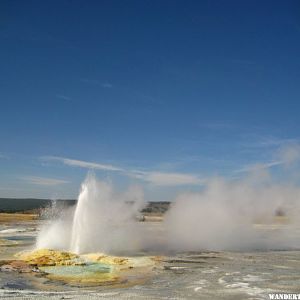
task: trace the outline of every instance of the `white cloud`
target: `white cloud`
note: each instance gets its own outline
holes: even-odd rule
[[[234,171],[234,173],[250,172],[255,171],[262,170],[266,170],[277,166],[290,167],[297,164],[300,160],[300,144],[295,141],[297,140],[291,139],[287,139],[283,140],[274,138],[266,139],[258,145],[262,147],[268,147],[279,146],[276,151],[274,151],[269,155],[274,159],[268,162],[257,163],[244,166],[240,169]]]
[[[201,179],[195,175],[188,174],[182,173],[171,173],[159,172],[153,171],[155,172],[149,172],[133,171],[132,174],[133,177],[137,178],[157,186],[168,186],[189,185],[199,185],[204,183],[204,180]]]
[[[271,161],[269,162],[252,164],[244,167],[235,171],[235,173],[248,172],[259,170],[268,169],[277,166],[282,166],[289,167],[293,164],[300,160],[300,145],[298,144],[293,144],[295,145],[291,145],[280,148],[277,152],[275,156],[276,160]]]
[[[240,169],[234,171],[234,173],[253,172],[251,171],[267,169],[284,164],[285,162],[281,160],[278,161],[273,161],[265,163],[257,163],[245,166]]]
[[[45,156],[40,158],[45,161],[57,161],[69,166],[100,170],[117,172],[121,173],[126,176],[132,177],[146,182],[158,186],[167,186],[190,185],[196,185],[203,184],[204,181],[196,175],[183,173],[178,173],[174,172],[172,173],[157,171],[142,171],[126,169],[111,165],[72,159],[62,157],[50,156]]]
[[[93,162],[89,162],[80,160],[71,159],[62,157],[50,156],[45,156],[40,158],[43,160],[48,161],[57,161],[61,162],[66,165],[77,167],[80,167],[90,169],[94,169],[112,171],[123,171],[123,169],[107,164],[101,164]]]
[[[31,176],[24,176],[19,179],[26,181],[28,183],[36,185],[49,186],[54,186],[69,183],[69,181],[64,180],[60,179],[50,178],[41,177]]]

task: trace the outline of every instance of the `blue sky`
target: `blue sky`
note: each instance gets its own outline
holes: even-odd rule
[[[178,190],[192,190],[200,188],[207,179],[213,176],[238,177],[252,165],[259,164],[275,172],[281,161],[277,154],[286,146],[298,144],[300,128],[300,1],[0,1],[0,39],[1,43],[0,72],[0,197],[52,197],[67,198],[76,196],[79,186],[89,169],[94,169],[98,177],[112,180],[120,189],[129,184],[140,184],[145,188],[147,199],[160,200],[170,199]]]

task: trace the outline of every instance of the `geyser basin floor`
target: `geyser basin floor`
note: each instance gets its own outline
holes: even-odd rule
[[[300,280],[300,251],[254,251],[250,253],[242,252],[191,252],[179,253],[166,257],[151,270],[152,275],[141,281],[137,280],[135,275],[131,275],[125,270],[121,271],[134,285],[119,284],[115,282],[107,285],[101,284],[85,287],[85,285],[67,284],[63,281],[50,279],[38,273],[22,273],[5,271],[0,271],[0,299],[63,299],[95,299],[99,298],[112,299],[205,299],[224,299],[228,300],[235,299],[268,299],[268,292],[299,292]],[[19,243],[12,247],[4,245],[0,247],[0,260],[10,261],[17,259],[13,255],[29,247],[18,240]],[[24,222],[23,226],[14,224],[4,224],[6,229],[18,228],[20,236],[25,234],[33,236],[31,246],[33,246],[36,233],[34,229],[38,225],[37,221],[30,223]],[[160,223],[151,223],[143,222],[135,225],[148,227],[156,232],[160,231]],[[137,273],[137,268],[133,268],[136,272],[137,278],[143,278],[149,270],[141,268]],[[6,231],[0,235],[0,239],[5,239],[10,236],[16,236],[16,230],[11,230],[11,234]],[[94,260],[101,254],[93,254]],[[263,230],[273,230],[267,226]]]

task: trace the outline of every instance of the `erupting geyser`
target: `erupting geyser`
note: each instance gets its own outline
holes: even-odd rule
[[[162,222],[156,226],[149,224],[138,224],[136,217],[144,205],[143,192],[139,187],[132,187],[122,193],[117,193],[110,183],[96,180],[95,176],[90,174],[83,183],[76,207],[61,212],[61,216],[42,227],[37,239],[37,249],[44,248],[70,251],[79,254],[91,252],[102,252],[116,254],[144,249],[167,250],[200,250],[207,249],[211,250],[272,249],[299,249],[300,224],[299,220],[300,208],[300,188],[297,184],[273,182],[271,175],[261,177],[257,174],[240,180],[230,181],[220,178],[208,180],[205,188],[197,193],[181,193],[172,203]],[[278,209],[284,212],[284,217],[275,216]]]
[[[60,217],[42,228],[37,240],[37,248],[49,248],[63,250],[67,250],[76,253],[99,252],[109,252],[128,251],[139,248],[140,237],[138,225],[136,227],[136,217],[140,209],[144,206],[143,193],[141,189],[137,187],[130,187],[127,192],[121,194],[114,191],[111,184],[106,182],[97,181],[94,175],[89,174],[85,181],[83,182],[76,207],[74,212],[72,211],[63,212]]]
[[[103,216],[109,216],[112,212],[108,211],[108,201],[110,200],[112,191],[110,186],[96,181],[96,179],[90,175],[88,177],[82,185],[75,211],[72,226],[71,234],[70,251],[76,253],[80,253],[82,252],[93,243],[93,236],[97,231],[97,234],[102,233],[107,225],[107,222],[112,222]],[[107,242],[104,238],[103,243]],[[99,235],[103,238],[103,234]],[[101,203],[101,208],[98,203]]]

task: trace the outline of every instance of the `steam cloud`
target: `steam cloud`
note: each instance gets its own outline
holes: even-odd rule
[[[298,226],[300,189],[292,186],[269,184],[258,186],[247,180],[239,183],[229,183],[221,179],[213,179],[202,193],[180,194],[165,218],[165,225],[167,229],[169,247],[181,250],[197,250],[201,249],[222,250],[283,249],[300,247]],[[275,214],[284,213],[288,217],[287,224],[276,224]]]
[[[126,193],[116,193],[111,183],[97,181],[93,175],[89,175],[82,185],[76,209],[64,210],[59,217],[42,227],[37,239],[37,248],[49,248],[69,250],[78,253],[103,251],[108,252],[137,251],[142,249],[175,250],[183,251],[188,250],[240,250],[263,249],[291,249],[300,248],[299,232],[300,194],[300,188],[291,182],[285,183],[279,183],[271,177],[266,168],[258,166],[248,177],[242,180],[229,181],[222,178],[215,178],[208,181],[206,187],[199,193],[182,193],[174,200],[161,225],[163,232],[145,231],[145,226],[137,222],[135,217],[144,205],[142,188],[136,187],[130,187]],[[281,159],[275,165],[280,165],[284,168],[299,157],[298,152],[290,149],[282,154]],[[285,214],[280,218],[276,218],[276,214]]]
[[[68,250],[76,253],[99,252],[109,252],[128,251],[135,250],[141,247],[139,237],[142,236],[139,232],[135,217],[144,205],[143,192],[139,187],[130,187],[126,193],[119,194],[114,191],[111,183],[97,181],[93,174],[89,174],[85,181],[83,182],[75,210],[69,210],[62,212],[59,218],[42,227],[37,239],[36,248],[47,248],[63,250]]]

